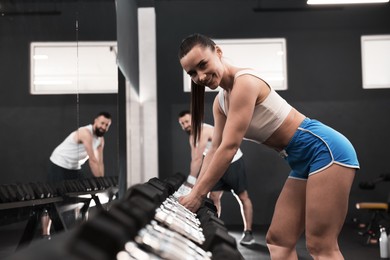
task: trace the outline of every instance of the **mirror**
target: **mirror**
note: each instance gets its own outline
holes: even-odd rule
[[[103,93],[89,89],[90,93],[31,95],[30,90],[30,42],[66,42],[71,43],[106,42],[116,42],[116,18],[115,1],[109,0],[52,1],[42,0],[14,0],[12,1],[0,1],[0,34],[1,76],[2,82],[0,98],[2,116],[0,120],[3,126],[0,151],[3,156],[0,182],[4,184],[9,183],[46,181],[48,159],[52,151],[70,132],[74,131],[77,127],[92,123],[95,116],[101,111],[108,111],[112,116],[112,123],[109,131],[105,136],[104,161],[107,175],[118,175],[117,93]],[[82,84],[86,77],[80,77],[80,70],[75,63],[78,83]]]
[[[30,47],[32,42],[47,43],[65,42],[71,44],[76,42],[78,47],[85,43],[96,42],[112,43],[116,41],[116,15],[115,0],[58,0],[54,1],[44,0],[18,0],[6,1],[0,0],[0,76],[1,80],[0,95],[0,102],[1,144],[0,149],[2,169],[0,176],[0,184],[46,183],[48,179],[48,172],[49,158],[54,149],[72,132],[81,126],[91,124],[99,112],[104,111],[109,112],[112,117],[112,123],[109,130],[105,135],[104,158],[105,176],[118,176],[119,169],[118,144],[118,113],[117,102],[118,96],[116,91],[102,91],[89,88],[87,92],[81,91],[65,93],[35,93],[30,91],[30,71],[32,67],[30,60]],[[103,88],[108,85],[103,78],[92,77],[88,79],[88,71],[84,71],[85,66],[90,69],[92,65],[99,66],[108,65],[103,63],[99,65],[95,63],[80,67],[77,60],[72,71],[75,80],[80,87],[95,80],[92,86],[102,82]],[[60,74],[67,71],[65,64],[68,60],[63,49],[55,59],[60,65],[63,60],[65,66],[54,68],[51,64],[44,70]],[[1,221],[20,221],[23,214],[18,214],[17,218],[7,218],[6,214],[2,214]],[[82,167],[82,171],[88,176],[92,176],[87,162]],[[83,52],[78,48],[75,52],[82,56]]]

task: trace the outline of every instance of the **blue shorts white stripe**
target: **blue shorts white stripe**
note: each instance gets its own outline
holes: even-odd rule
[[[289,164],[292,170],[290,173],[289,178],[307,180],[308,176],[319,172],[334,164],[338,164],[347,167],[359,169],[359,164],[355,150],[353,146],[347,138],[343,135],[330,127],[325,125],[319,121],[306,118],[298,128],[288,145],[284,150],[285,154],[285,158]]]

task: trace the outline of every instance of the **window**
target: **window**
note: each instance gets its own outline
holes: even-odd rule
[[[117,58],[117,42],[32,42],[30,48],[30,60],[31,64],[30,69],[30,90],[31,94],[64,94],[87,93],[117,93],[117,75],[118,71],[116,62]]]
[[[286,40],[283,38],[272,38],[268,39],[233,39],[217,40],[214,42],[221,47],[223,51],[223,56],[230,64],[241,67],[251,68],[260,72],[264,80],[272,86],[276,90],[287,90],[287,81]],[[188,74],[184,70],[184,92],[191,92],[191,80]],[[206,91],[213,91],[208,88],[206,88]],[[214,91],[218,91],[219,88],[215,90]]]
[[[361,36],[362,69],[363,89],[373,89],[390,88],[390,35],[377,35],[373,36]]]

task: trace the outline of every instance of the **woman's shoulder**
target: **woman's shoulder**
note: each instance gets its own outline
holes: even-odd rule
[[[272,89],[270,85],[263,79],[258,71],[251,69],[242,69],[237,72],[235,78],[235,83],[238,87],[236,92],[242,93],[243,91],[253,96],[253,95],[257,96],[256,104],[257,104],[266,98]]]
[[[261,77],[261,73],[255,70],[248,68],[242,68],[244,69],[240,69],[235,73],[234,78],[234,79],[238,79],[237,78],[243,75],[251,75],[256,77],[260,79],[262,79]]]

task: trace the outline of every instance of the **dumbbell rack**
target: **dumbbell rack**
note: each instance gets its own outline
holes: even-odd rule
[[[41,215],[44,211],[48,212],[53,222],[53,228],[57,233],[68,229],[62,216],[62,212],[68,211],[75,208],[80,203],[84,204],[80,211],[84,218],[89,209],[91,201],[94,201],[97,208],[104,208],[100,202],[100,197],[105,196],[110,200],[118,193],[118,188],[117,177],[100,177],[98,178],[88,178],[77,180],[65,181],[57,184],[41,183],[28,183],[6,184],[0,185],[0,212],[2,219],[12,218],[15,211],[24,213],[20,215],[28,215],[28,220],[18,245],[17,249],[27,246],[33,239],[35,231],[39,225]]]
[[[52,246],[43,243],[39,249],[32,249],[22,252],[9,259],[31,259],[32,252],[40,251],[42,258],[80,260],[106,260],[110,259],[125,260],[131,259],[148,260],[161,259],[182,260],[187,259],[220,260],[239,260],[244,259],[238,250],[234,237],[230,236],[223,222],[217,216],[216,209],[211,200],[205,199],[197,213],[192,213],[178,203],[177,198],[173,195],[181,186],[187,177],[179,172],[162,181],[157,178],[152,178],[148,182],[131,186],[122,198],[113,202],[108,210],[101,210],[80,226],[48,241]]]

